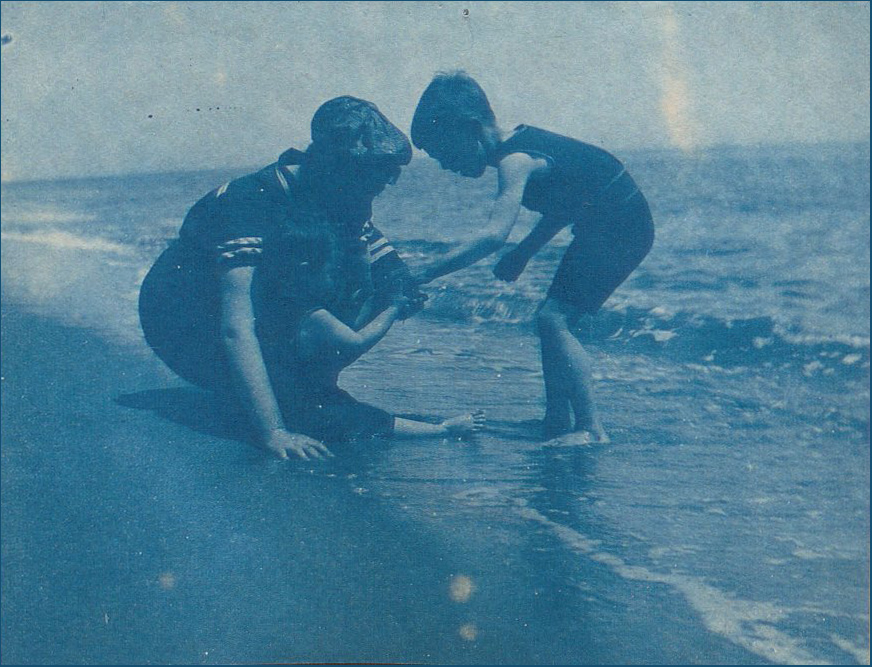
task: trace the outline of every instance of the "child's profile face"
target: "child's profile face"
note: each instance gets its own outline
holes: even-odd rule
[[[469,131],[459,130],[455,132],[444,131],[438,135],[430,146],[425,149],[429,156],[438,161],[442,169],[449,170],[464,176],[476,178],[483,174],[487,165],[487,156],[479,138]]]

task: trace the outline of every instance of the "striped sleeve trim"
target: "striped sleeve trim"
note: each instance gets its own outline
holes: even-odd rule
[[[286,196],[290,196],[290,187],[287,180],[285,176],[282,172],[282,166],[276,166],[275,173],[277,180],[280,185]]]
[[[375,252],[370,252],[370,263],[374,263],[383,257],[395,251],[391,245],[387,244],[379,250]]]
[[[364,226],[361,240],[367,244],[369,255],[370,263],[374,263],[383,257],[396,251],[389,240],[371,222],[367,222]]]
[[[384,236],[376,241],[369,243],[368,247],[371,254],[374,253],[384,247],[390,245],[389,241]]]

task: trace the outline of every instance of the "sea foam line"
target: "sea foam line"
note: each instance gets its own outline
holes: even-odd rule
[[[133,255],[133,250],[127,246],[97,237],[93,238],[87,238],[60,231],[29,233],[6,231],[0,233],[0,240],[20,242],[44,245],[63,249],[107,252],[122,255]]]
[[[695,577],[672,573],[658,573],[641,566],[629,565],[623,559],[598,549],[600,543],[569,527],[553,521],[533,508],[529,507],[524,500],[517,500],[519,516],[545,526],[572,550],[608,567],[623,579],[664,584],[678,590],[700,615],[706,628],[753,653],[773,662],[783,664],[832,664],[813,655],[800,646],[800,642],[772,625],[786,617],[791,611],[767,602],[758,602],[738,599]],[[842,643],[834,643],[844,650]]]
[[[0,221],[4,226],[9,225],[21,226],[28,225],[57,225],[83,223],[89,223],[97,220],[97,216],[89,213],[79,213],[51,207],[20,210],[16,207],[9,207],[0,213]]]

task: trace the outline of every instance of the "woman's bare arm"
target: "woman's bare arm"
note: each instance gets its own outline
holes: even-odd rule
[[[287,451],[291,451],[302,458],[321,458],[325,455],[331,455],[328,449],[320,442],[301,434],[290,433],[286,428],[278,403],[275,397],[254,327],[254,316],[251,298],[251,287],[254,268],[250,266],[238,266],[223,272],[220,279],[221,311],[220,336],[229,364],[233,386],[252,420],[258,444],[274,453],[281,458],[287,458]]]

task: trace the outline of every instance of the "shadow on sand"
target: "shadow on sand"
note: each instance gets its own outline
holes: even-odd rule
[[[125,407],[149,411],[166,420],[176,423],[203,434],[224,439],[245,441],[247,423],[241,414],[231,416],[213,393],[193,388],[177,387],[138,391],[133,393],[119,395],[113,402]]]

